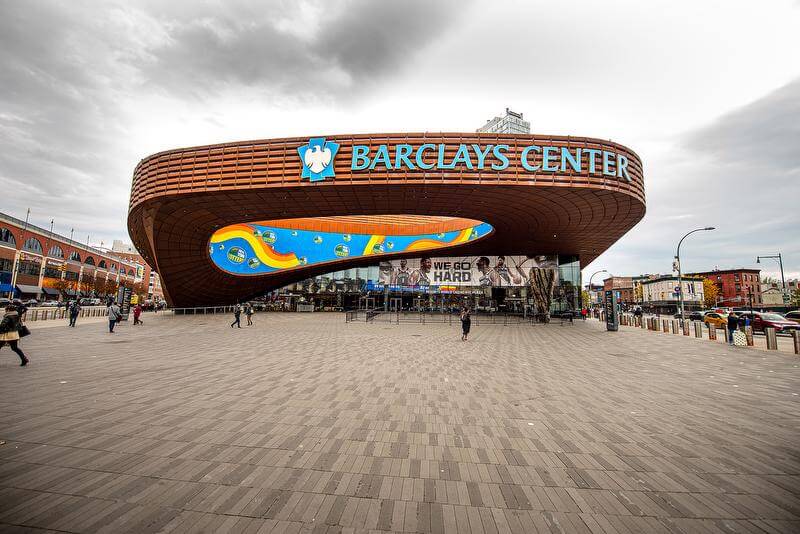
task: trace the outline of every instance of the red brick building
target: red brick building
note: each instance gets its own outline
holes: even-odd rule
[[[634,291],[633,277],[626,277],[612,276],[603,281],[605,291],[612,290],[618,292],[618,302],[628,305],[632,305],[636,303]]]
[[[62,300],[78,296],[98,296],[115,294],[120,284],[135,288],[144,279],[137,274],[141,271],[142,265],[49,231],[0,212],[0,297],[12,296],[23,299]]]
[[[707,272],[690,273],[694,276],[700,276],[711,281],[718,287],[719,293],[717,306],[726,307],[748,307],[752,296],[752,306],[762,306],[762,298],[760,280],[760,269],[739,269],[715,270]]]

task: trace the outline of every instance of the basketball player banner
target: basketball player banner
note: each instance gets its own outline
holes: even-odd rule
[[[463,287],[519,287],[529,285],[532,278],[540,271],[545,270],[551,272],[553,277],[557,279],[558,265],[556,256],[546,256],[477,256],[403,259],[381,262],[379,282],[384,285],[407,287],[432,286]],[[555,279],[551,282],[558,283]]]

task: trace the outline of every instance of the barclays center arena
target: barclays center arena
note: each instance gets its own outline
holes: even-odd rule
[[[134,170],[128,218],[129,235],[145,260],[160,274],[166,299],[174,307],[226,305],[268,295],[271,301],[292,309],[299,303],[321,309],[368,307],[391,309],[447,309],[467,303],[476,309],[518,311],[529,309],[556,311],[577,308],[580,302],[581,270],[638,223],[646,211],[641,159],[631,150],[614,142],[594,138],[507,133],[487,126],[476,133],[388,133],[314,136],[237,142],[171,150],[145,157]]]

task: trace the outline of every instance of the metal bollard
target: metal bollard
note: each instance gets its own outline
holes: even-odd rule
[[[679,332],[679,327],[678,320],[676,319],[672,319],[672,333],[674,334],[678,334]]]
[[[715,340],[717,339],[716,326],[713,324],[709,324],[708,326],[709,340]]]
[[[681,320],[682,324],[683,335],[685,336],[689,336],[690,335],[689,322],[688,320]]]
[[[754,346],[753,330],[752,326],[746,326],[745,328],[746,342],[747,346]]]
[[[702,338],[702,323],[698,321],[694,321],[693,326],[694,324],[694,329],[695,337],[698,338]]]
[[[770,327],[766,327],[765,332],[767,348],[769,350],[777,350],[777,338],[775,329]]]
[[[800,355],[800,331],[796,330],[794,330],[793,332],[792,330],[792,334],[794,349],[794,353]]]

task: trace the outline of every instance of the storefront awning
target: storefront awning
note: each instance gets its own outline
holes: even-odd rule
[[[18,284],[17,283],[16,287],[18,291],[22,293],[33,294],[39,294],[42,289],[37,286]]]
[[[53,296],[57,296],[59,295],[59,291],[53,288],[47,287],[42,287],[42,291],[47,295]]]

